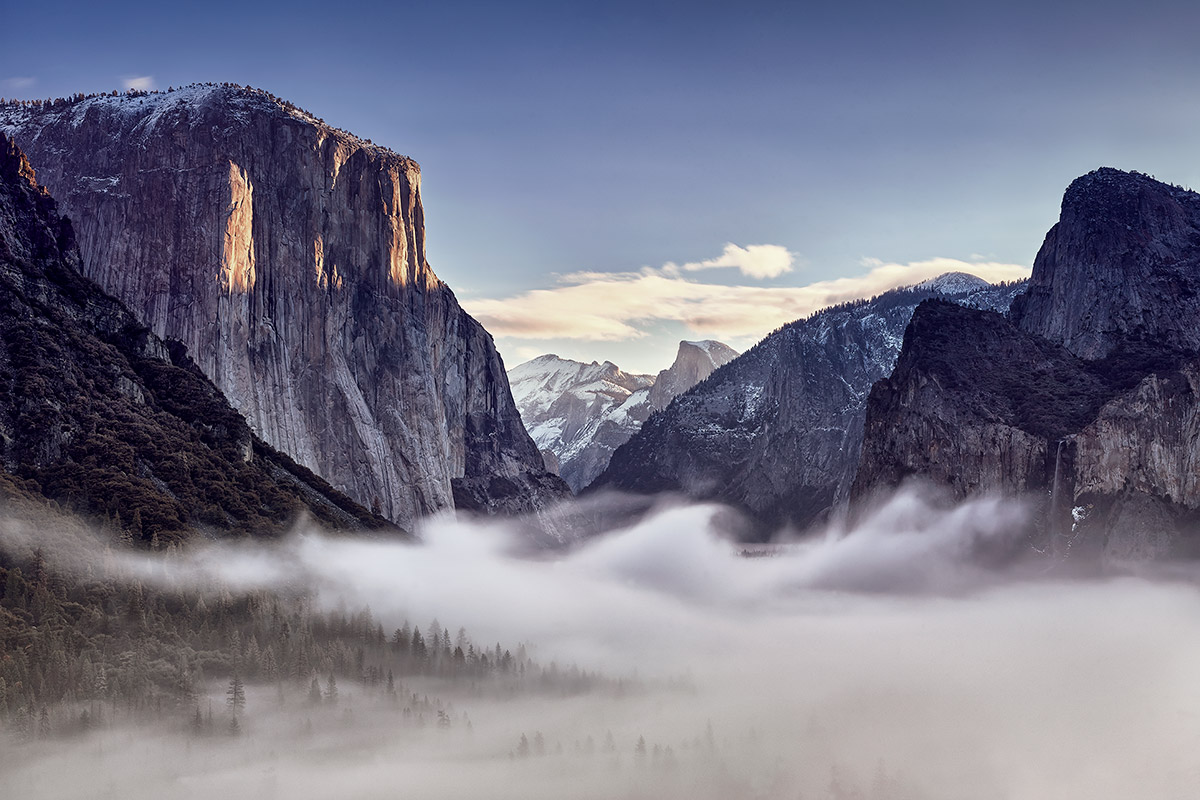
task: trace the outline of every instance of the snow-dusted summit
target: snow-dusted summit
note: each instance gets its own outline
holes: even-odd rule
[[[626,373],[610,361],[582,363],[547,354],[507,370],[513,397],[526,427],[543,454],[548,467],[555,468],[573,490],[580,491],[605,469],[613,451],[627,441],[654,411],[665,409],[676,396],[706,378],[718,367],[737,356],[737,352],[720,342],[710,340],[695,342],[681,341],[675,362],[656,376]]]

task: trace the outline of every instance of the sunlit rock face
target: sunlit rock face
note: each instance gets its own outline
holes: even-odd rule
[[[40,108],[0,107],[0,126],[13,136],[76,224],[86,274],[131,307],[159,335],[183,340],[196,362],[263,438],[362,503],[403,524],[454,503],[456,491],[467,507],[497,511],[528,510],[567,491],[556,477],[549,475],[512,402],[503,366],[488,333],[465,312],[427,264],[418,163],[328,126],[262,91],[222,86],[193,86],[171,92],[87,99]],[[488,484],[503,477],[503,499],[490,498]]]
[[[923,304],[913,316],[895,372],[874,387],[868,405],[864,448],[853,492],[861,498],[916,476],[947,487],[959,498],[978,492],[1024,493],[1034,501],[1033,546],[1056,557],[1095,557],[1108,562],[1197,554],[1196,524],[1200,503],[1200,304],[1200,196],[1144,177],[1105,168],[1076,180],[1066,192],[1060,221],[1051,229],[1036,259],[1028,293],[1014,300],[1010,319],[936,303]]]
[[[244,420],[192,362],[179,342],[159,339],[123,305],[81,274],[73,226],[41,186],[20,150],[0,134],[0,492],[4,497],[41,495],[133,538],[164,545],[196,534],[278,535],[305,516],[328,528],[369,529],[397,535],[401,532],[256,438]]]
[[[781,328],[674,400],[663,412],[650,417],[637,434],[615,452],[607,468],[591,486],[643,493],[665,491],[729,504],[743,511],[754,524],[746,535],[765,538],[785,527],[803,530],[824,522],[845,508],[859,455],[867,397],[873,383],[889,374],[900,351],[903,332],[919,302],[940,296],[976,307],[1005,310],[1022,285],[992,285],[975,277],[953,272],[915,287],[890,291],[874,299],[833,307]]]
[[[737,352],[719,341],[681,341],[673,364],[655,376],[626,373],[611,362],[587,364],[546,354],[512,368],[509,373],[513,394],[525,424],[551,466],[576,492],[584,488],[604,470],[616,448],[628,441],[652,413],[665,409],[675,397],[709,376],[713,371],[737,356]]]

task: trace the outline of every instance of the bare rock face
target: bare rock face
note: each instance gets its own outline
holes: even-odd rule
[[[547,460],[577,493],[606,469],[613,452],[633,435],[653,412],[665,409],[675,397],[709,376],[713,371],[738,355],[736,351],[719,341],[681,341],[674,364],[655,376],[626,373],[611,362],[587,364],[546,354],[514,367],[509,373],[513,394],[525,424]]]
[[[890,372],[900,351],[903,332],[919,302],[936,296],[983,307],[1006,309],[1020,285],[993,286],[968,276],[950,276],[926,285],[888,292],[877,298],[830,308],[781,328],[674,400],[665,410],[650,417],[636,435],[614,453],[608,467],[591,486],[638,493],[677,492],[696,499],[721,501],[742,510],[754,524],[749,537],[767,537],[786,525],[800,530],[819,524],[845,508],[859,457],[867,397],[872,384]]]
[[[948,487],[960,498],[976,492],[1020,493],[1035,500],[1033,546],[1050,555],[1095,557],[1103,563],[1199,554],[1196,523],[1200,517],[1200,393],[1196,371],[1200,368],[1200,196],[1141,176],[1104,169],[1080,178],[1068,189],[1059,223],[1052,228],[1036,260],[1028,294],[1014,300],[1011,319],[937,303],[922,304],[913,317],[894,373],[873,388],[868,404],[863,454],[853,488],[856,499],[897,485],[911,475]]]
[[[1200,502],[1200,380],[1200,359],[1187,359],[1174,370],[1162,370],[1146,376],[1137,386],[1104,406],[1092,422],[1067,441],[1073,448],[1071,488],[1079,533],[1090,533],[1107,561],[1137,561],[1172,556],[1195,557],[1200,554],[1196,525]]]
[[[303,513],[330,527],[402,533],[254,436],[245,421],[193,364],[180,343],[155,337],[130,311],[79,272],[81,262],[71,221],[60,215],[53,199],[35,182],[33,170],[18,149],[0,133],[0,483],[21,488],[23,494],[44,497],[114,527],[131,540],[164,545],[196,533],[280,534]]]
[[[737,357],[737,351],[718,341],[705,340],[701,341],[681,341],[673,364],[667,369],[659,372],[648,394],[648,401],[651,411],[660,411],[666,408],[676,397],[709,377],[715,370]]]
[[[1200,350],[1200,242],[1200,195],[1141,175],[1103,167],[1075,180],[1065,193],[1059,222],[1051,228],[1035,261],[1028,292],[1014,303],[1013,317],[1021,329],[1063,345],[1081,358],[1102,358],[1126,338],[1151,340],[1177,350]]]
[[[262,91],[204,84],[170,92],[96,97],[35,107],[0,105],[0,126],[16,139],[76,223],[86,274],[131,307],[157,334],[184,341],[196,362],[263,438],[363,504],[404,525],[455,502],[477,509],[524,511],[567,490],[548,473],[511,400],[503,365],[487,332],[460,308],[452,292],[434,274],[426,261],[419,167],[415,162],[335,129]],[[503,479],[503,498],[488,495],[492,480]]]
[[[1200,481],[1196,476],[1200,430],[1200,395],[1196,373],[1200,362],[1184,354],[1124,345],[1104,359],[1082,360],[1062,346],[1019,330],[1003,316],[931,301],[919,306],[907,331],[903,351],[892,376],[874,385],[868,402],[862,456],[853,487],[855,501],[896,486],[914,476],[947,487],[957,499],[985,491],[1029,498],[1035,507],[1030,534],[1035,548],[1056,556],[1097,556],[1106,561],[1149,558],[1190,551],[1188,519],[1200,506]]]

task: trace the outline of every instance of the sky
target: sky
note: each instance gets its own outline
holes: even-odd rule
[[[429,263],[494,335],[509,366],[546,351],[586,361],[608,359],[631,371],[654,372],[668,365],[680,339],[718,338],[742,350],[779,325],[827,303],[925,279],[934,270],[957,267],[996,280],[1026,274],[1070,180],[1101,165],[1144,171],[1176,184],[1200,186],[1194,143],[1198,123],[1200,4],[1178,2],[1084,2],[602,3],[211,2],[171,4],[114,0],[108,3],[9,4],[0,36],[0,96],[30,98],[127,88],[165,88],[200,81],[230,81],[264,88],[345,129],[417,159],[421,163]]]

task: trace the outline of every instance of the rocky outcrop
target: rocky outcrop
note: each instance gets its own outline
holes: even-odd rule
[[[866,401],[872,384],[889,373],[900,351],[904,329],[919,302],[936,296],[989,308],[1005,309],[1021,285],[993,286],[971,276],[950,275],[922,286],[891,291],[877,298],[830,308],[780,329],[679,397],[664,412],[651,416],[638,433],[614,454],[606,471],[593,483],[594,488],[614,488],[637,493],[680,492],[692,498],[718,500],[740,508],[755,522],[751,536],[768,536],[783,526],[805,529],[825,520],[845,507],[858,460]]]
[[[1200,350],[1200,241],[1200,194],[1162,183],[1145,176],[1104,167],[1075,180],[1065,193],[1059,222],[1051,228],[1036,259],[1028,292],[1014,303],[1013,318],[1023,330],[1045,337],[1086,359],[1102,358],[1126,339],[1154,341],[1176,350]]]
[[[720,341],[681,342],[673,365],[654,376],[625,373],[610,362],[585,364],[549,354],[537,357],[508,371],[514,398],[529,432],[555,469],[577,493],[604,471],[613,452],[633,435],[653,412],[664,409],[680,393],[687,390],[738,354]]]
[[[675,398],[707,378],[717,369],[738,356],[737,351],[718,341],[705,340],[701,341],[681,341],[674,361],[668,369],[659,372],[648,392],[647,401],[651,412],[660,411],[668,407]]]
[[[80,274],[81,261],[71,223],[59,214],[54,200],[35,183],[33,170],[11,141],[0,134],[0,469],[4,482],[120,528],[127,537],[165,545],[200,530],[261,535],[281,532],[304,513],[330,528],[397,530],[254,436],[245,421],[194,365],[179,342],[162,340],[146,328],[123,305]]]
[[[265,440],[364,504],[403,524],[456,502],[474,509],[526,510],[567,491],[559,480],[548,473],[512,402],[503,366],[488,333],[465,312],[427,264],[419,168],[415,162],[327,125],[265,92],[233,86],[200,85],[168,92],[104,96],[37,106],[0,105],[0,124],[25,148],[43,179],[76,221],[85,274],[131,307],[157,334],[184,341],[196,362]],[[489,495],[492,480],[503,479],[502,495]]]
[[[852,492],[857,502],[917,477],[947,488],[956,499],[983,492],[1025,497],[1033,505],[1030,534],[1037,549],[1060,556],[1101,553],[1106,559],[1165,555],[1181,537],[1179,526],[1200,503],[1195,475],[1200,407],[1195,360],[1182,353],[1125,345],[1103,359],[1083,360],[1062,346],[1022,331],[1002,316],[929,300],[916,310],[894,373],[873,387],[868,404],[862,456]],[[1152,533],[1136,520],[1152,513]]]
[[[1200,269],[1200,196],[1142,177],[1105,168],[1075,181],[1067,192],[1060,221],[1051,230],[1035,262],[1029,293],[1013,302],[1012,320],[934,302],[922,305],[913,317],[894,373],[871,390],[861,464],[854,485],[854,496],[861,499],[915,476],[949,488],[956,497],[991,491],[1025,496],[1035,507],[1030,533],[1033,546],[1053,556],[1099,557],[1103,563],[1197,553],[1196,525],[1200,503],[1200,393],[1197,379],[1200,318],[1196,292]]]

